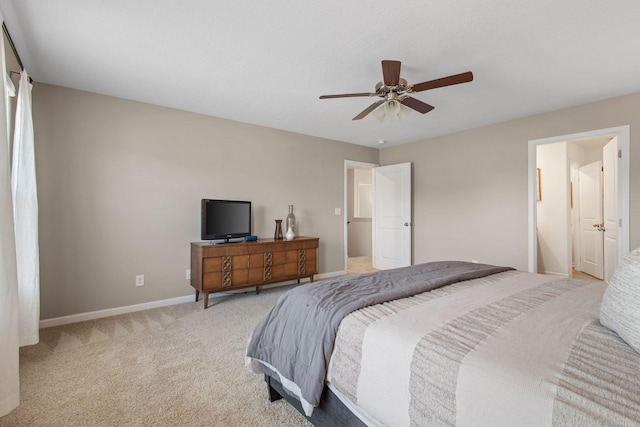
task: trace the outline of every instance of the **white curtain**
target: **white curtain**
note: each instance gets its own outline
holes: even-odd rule
[[[32,117],[31,86],[27,72],[22,70],[18,92],[13,143],[13,156],[11,181],[13,198],[19,304],[19,346],[37,344],[39,339],[40,297],[39,274],[38,216],[37,188],[36,181],[34,146],[34,137]]]
[[[21,74],[16,111],[14,139],[11,147],[9,127],[10,122],[8,96],[15,96],[15,90],[7,73],[4,46],[4,33],[0,40],[2,86],[2,96],[0,100],[0,417],[6,414],[19,405],[19,346],[36,344],[39,340],[39,320],[40,314],[39,281],[38,214],[31,94],[31,86],[28,74],[23,70]],[[10,162],[11,151],[14,156]],[[0,13],[0,25],[3,20]]]
[[[8,103],[7,81],[4,45],[4,34],[0,36],[0,72],[2,76],[2,84],[0,100],[0,417],[6,414],[19,405],[19,382],[18,293],[13,213],[9,152]],[[0,23],[4,22],[0,14]]]

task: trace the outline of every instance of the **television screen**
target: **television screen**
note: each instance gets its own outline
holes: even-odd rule
[[[201,212],[201,240],[227,240],[251,235],[251,202],[247,201],[219,200],[209,199],[202,199]]]

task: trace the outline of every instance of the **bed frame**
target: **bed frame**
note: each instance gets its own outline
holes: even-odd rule
[[[310,421],[315,427],[365,427],[366,425],[344,405],[334,393],[325,385],[321,398],[319,406],[314,409],[310,418],[306,416],[299,401],[284,390],[282,384],[275,379],[265,374],[265,380],[268,386],[269,400],[273,402],[283,398]]]

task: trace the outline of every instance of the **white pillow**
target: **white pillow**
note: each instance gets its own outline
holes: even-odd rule
[[[603,296],[600,314],[600,323],[615,332],[640,354],[640,247],[625,255],[620,259],[617,267]]]

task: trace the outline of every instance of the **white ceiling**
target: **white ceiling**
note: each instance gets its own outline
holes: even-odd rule
[[[394,1],[368,0],[288,0],[254,1],[184,0],[0,0],[0,9],[26,69],[36,81],[151,103],[228,119],[379,148],[378,140],[387,140],[386,146],[409,142],[502,121],[640,91],[640,0],[488,0],[416,0]],[[360,121],[350,120],[378,98],[318,99],[319,95],[371,91],[381,78],[381,59],[402,60],[401,76],[413,84],[467,71],[475,73],[473,82],[413,94],[436,108],[425,116],[413,111],[406,120],[380,123],[371,115]]]

